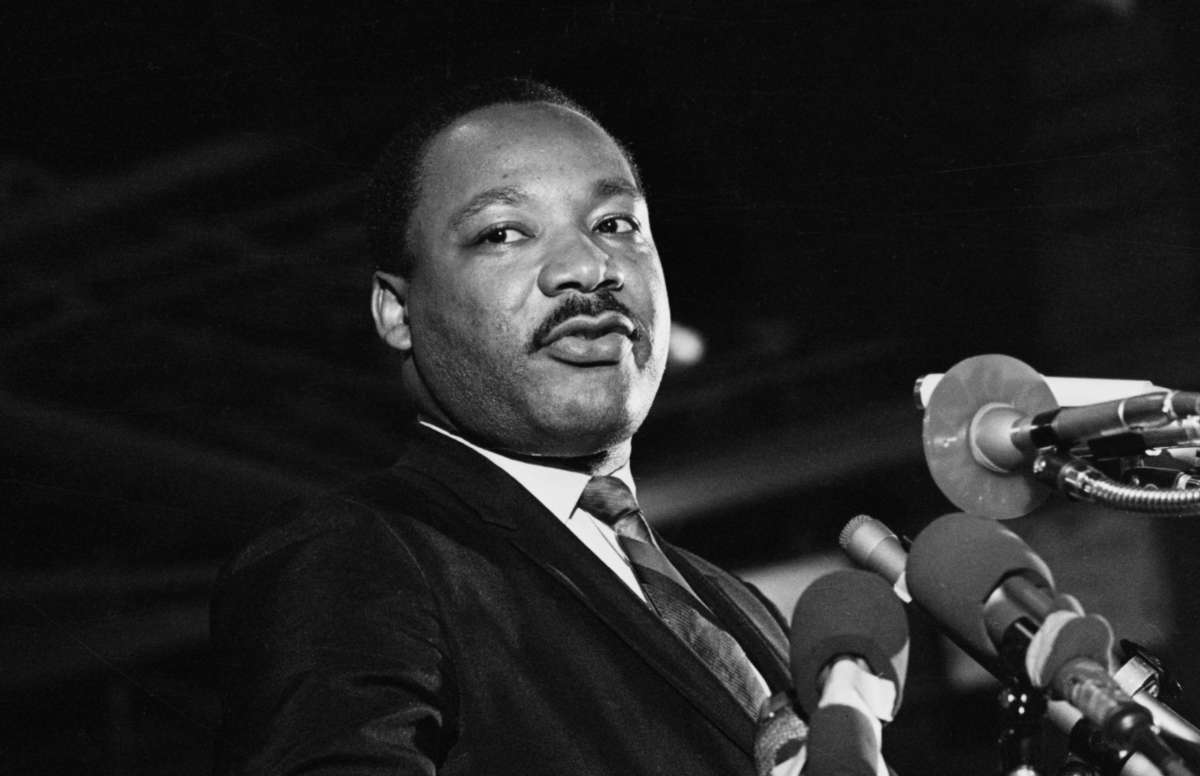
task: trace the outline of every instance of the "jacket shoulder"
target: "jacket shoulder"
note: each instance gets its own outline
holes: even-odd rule
[[[212,642],[222,673],[223,716],[218,745],[219,772],[256,773],[308,772],[338,747],[350,748],[366,760],[419,763],[423,771],[443,755],[450,742],[441,731],[457,700],[445,670],[447,648],[437,598],[412,539],[404,515],[390,514],[378,501],[379,489],[401,491],[392,498],[397,506],[429,503],[428,493],[369,477],[348,487],[311,499],[292,502],[275,511],[248,543],[223,567],[214,592],[211,613]],[[402,709],[411,726],[396,728],[396,709]]]
[[[232,575],[271,556],[314,541],[353,543],[357,538],[373,542],[382,538],[399,539],[406,526],[414,521],[427,521],[454,511],[461,506],[455,496],[432,479],[412,470],[394,468],[362,477],[337,489],[318,495],[293,499],[278,506],[256,524],[238,550],[223,566],[221,577]]]

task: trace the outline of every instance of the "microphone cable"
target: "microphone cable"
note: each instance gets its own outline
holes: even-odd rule
[[[1039,453],[1032,465],[1032,472],[1037,479],[1058,489],[1073,499],[1095,503],[1121,510],[1161,516],[1192,516],[1200,514],[1200,489],[1188,488],[1159,489],[1155,487],[1124,485],[1113,480],[1099,470],[1079,458],[1051,451]]]

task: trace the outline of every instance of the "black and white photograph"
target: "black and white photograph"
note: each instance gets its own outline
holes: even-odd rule
[[[1182,0],[603,2],[64,2],[0,7],[0,773],[18,776],[567,776],[939,776],[1186,776],[1200,772],[1200,4]]]

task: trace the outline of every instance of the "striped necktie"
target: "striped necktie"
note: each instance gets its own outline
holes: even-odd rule
[[[763,685],[741,645],[716,622],[713,614],[697,596],[655,542],[636,500],[626,485],[616,477],[592,477],[579,500],[579,507],[611,526],[631,563],[633,571],[649,603],[667,626],[707,667],[731,693],[751,718],[757,720],[767,698]]]

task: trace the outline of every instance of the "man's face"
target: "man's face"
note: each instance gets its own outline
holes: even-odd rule
[[[669,329],[669,311],[662,269],[652,237],[646,204],[625,157],[613,140],[595,123],[567,108],[538,103],[495,105],[464,115],[433,139],[424,161],[421,195],[413,217],[410,239],[416,259],[407,290],[406,311],[411,340],[410,380],[417,379],[433,409],[464,434],[496,448],[532,455],[581,456],[613,449],[627,442],[647,414],[664,370]]]

